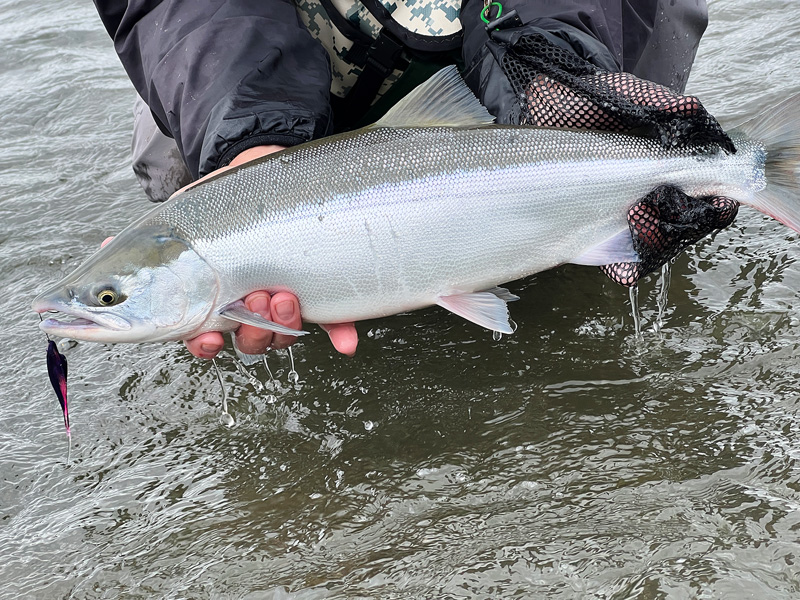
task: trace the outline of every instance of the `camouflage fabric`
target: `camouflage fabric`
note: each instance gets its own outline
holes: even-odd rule
[[[347,53],[353,44],[332,22],[320,0],[294,0],[301,20],[315,38],[319,40],[327,50],[331,59],[332,77],[331,93],[343,98],[351,89],[361,73],[361,68],[347,60]],[[462,28],[459,19],[461,0],[380,0],[398,24],[412,32],[432,36],[443,36],[455,34]],[[331,0],[338,12],[374,40],[380,32],[382,27],[379,21],[358,0]],[[402,71],[396,69],[384,82],[376,99],[380,98],[402,75]]]

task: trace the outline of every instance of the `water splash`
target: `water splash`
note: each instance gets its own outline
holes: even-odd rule
[[[496,331],[496,330],[492,332],[492,337],[494,341],[500,341],[502,338],[502,334],[500,331]]]
[[[227,395],[219,367],[215,359],[212,359],[212,363],[214,367],[221,389],[222,405],[222,411],[220,415],[220,422],[228,427],[235,425],[235,421],[231,414],[228,412],[227,403]]]
[[[262,357],[263,364],[266,371],[269,377],[270,381],[270,382],[274,383],[275,379],[271,370],[268,363],[266,354],[265,353]]]
[[[269,386],[274,389],[278,385],[269,366],[266,353],[262,357],[263,365],[269,377]],[[269,393],[264,396],[265,403],[269,404],[273,404],[277,402],[277,397],[273,393]]]
[[[642,339],[641,318],[638,297],[638,285],[629,286],[629,295],[633,320],[634,321],[635,335],[637,339]]]
[[[665,262],[662,266],[659,282],[659,291],[657,297],[657,302],[658,312],[653,329],[658,333],[663,328],[664,322],[664,318],[667,304],[667,300],[671,277],[671,262]]]
[[[62,338],[56,342],[57,347],[60,353],[65,353],[74,348],[79,344],[76,340],[68,338]],[[50,339],[48,336],[48,340]]]
[[[239,373],[248,380],[248,381],[258,393],[264,390],[264,386],[247,368],[240,360],[234,359],[234,363]]]

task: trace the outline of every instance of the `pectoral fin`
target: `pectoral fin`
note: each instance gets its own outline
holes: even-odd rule
[[[507,334],[512,334],[513,330],[509,322],[509,317],[505,297],[514,296],[502,288],[494,288],[488,291],[439,297],[437,304],[453,313],[490,330],[496,331]],[[499,296],[495,290],[502,291]]]
[[[228,319],[270,331],[280,334],[294,336],[300,336],[308,334],[310,332],[292,329],[269,320],[247,309],[243,301],[240,300],[228,305],[219,311],[220,315]]]
[[[640,258],[634,249],[632,235],[629,228],[625,226],[625,229],[601,243],[589,249],[581,255],[569,261],[574,264],[594,266],[600,266],[614,263],[629,262],[639,262]]]

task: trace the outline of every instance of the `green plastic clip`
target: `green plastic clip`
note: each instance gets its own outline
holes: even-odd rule
[[[496,2],[486,3],[484,8],[481,14],[481,19],[484,23],[489,24],[491,19],[488,17],[491,7],[496,6],[497,8],[497,13],[492,20],[496,20],[501,16],[503,8],[500,2],[494,1]]]

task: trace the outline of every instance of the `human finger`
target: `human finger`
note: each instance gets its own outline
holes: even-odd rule
[[[236,330],[236,344],[240,351],[246,354],[263,354],[273,341],[273,332],[254,326],[243,324]],[[249,294],[244,301],[247,309],[260,315],[267,319],[271,319],[270,315],[271,309],[271,296],[265,291],[259,291]]]
[[[358,335],[355,327],[355,323],[344,323],[324,325],[320,325],[328,334],[331,341],[335,349],[339,352],[348,356],[353,356],[356,351],[358,343]]]
[[[298,299],[294,295],[287,292],[279,292],[273,296],[271,306],[272,320],[277,323],[293,329],[300,329],[302,326],[302,319]],[[271,347],[278,349],[285,348],[292,344],[297,340],[296,336],[289,336],[276,333],[273,337]]]
[[[183,341],[187,348],[195,357],[206,359],[213,359],[222,349],[224,345],[224,338],[220,332],[206,332],[192,339]]]

